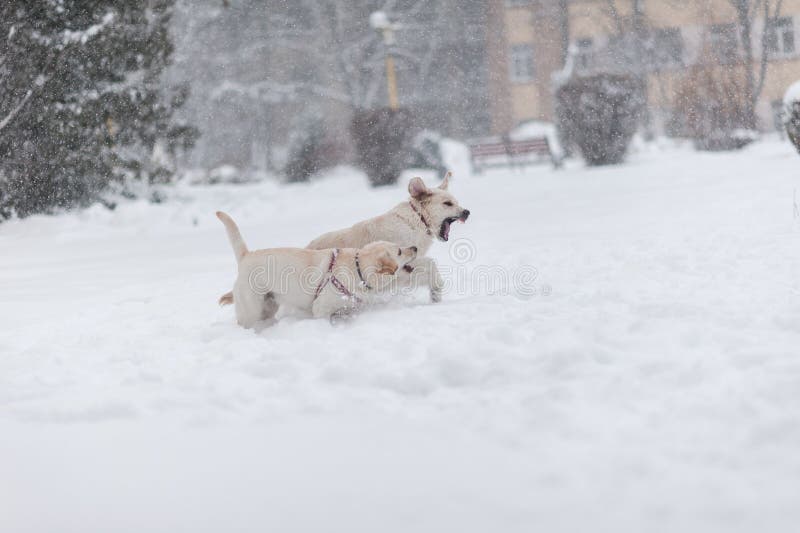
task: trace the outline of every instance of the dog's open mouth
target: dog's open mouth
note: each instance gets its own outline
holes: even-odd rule
[[[468,215],[463,215],[459,217],[449,217],[443,220],[440,228],[439,237],[442,241],[448,241],[449,237],[450,227],[452,223],[457,221],[466,222]]]

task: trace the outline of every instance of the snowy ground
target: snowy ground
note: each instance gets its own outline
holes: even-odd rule
[[[623,167],[587,169],[575,163],[559,173],[544,165],[519,173],[501,170],[472,178],[459,173],[450,188],[473,215],[451,233],[452,245],[436,244],[434,254],[454,278],[473,276],[485,266],[512,273],[536,267],[533,291],[452,288],[440,305],[427,305],[423,294],[376,309],[345,328],[291,316],[258,335],[235,326],[232,309],[214,303],[234,279],[234,260],[214,209],[223,209],[236,217],[250,246],[303,245],[320,233],[384,211],[405,197],[402,187],[371,191],[360,175],[341,170],[310,186],[257,185],[179,188],[167,204],[129,203],[112,212],[97,208],[80,213],[0,224],[0,532],[243,532],[342,531],[346,532],[715,531],[796,531],[800,511],[800,222],[793,219],[793,190],[800,187],[800,160],[788,145],[769,140],[735,154],[699,154],[687,149],[644,150]]]

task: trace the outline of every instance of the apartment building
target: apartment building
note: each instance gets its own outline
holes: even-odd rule
[[[664,131],[674,114],[676,93],[692,65],[714,65],[718,68],[744,69],[742,34],[736,12],[730,0],[492,0],[489,15],[489,50],[492,131],[502,132],[525,120],[553,120],[553,74],[562,69],[568,54],[573,69],[579,73],[638,70],[647,76],[648,97],[655,130]],[[760,129],[774,129],[781,99],[787,87],[800,78],[800,43],[796,40],[800,25],[800,0],[782,0],[780,11],[776,14],[773,0],[769,17],[764,17],[763,8],[754,11],[751,32],[755,74],[759,79],[761,58],[766,57],[766,70],[756,109]],[[627,41],[635,24],[647,35],[646,43]],[[638,55],[637,46],[647,48],[647,54]]]

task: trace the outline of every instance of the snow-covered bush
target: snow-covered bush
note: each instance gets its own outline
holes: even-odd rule
[[[633,77],[611,74],[599,74],[594,76],[576,77],[565,81],[556,89],[556,107],[558,126],[563,130],[562,137],[577,146],[588,165],[599,165],[618,164],[624,160],[630,142],[636,130],[643,107],[642,87]]]
[[[307,120],[293,135],[289,148],[288,159],[284,171],[287,181],[291,183],[308,181],[313,174],[331,165],[325,159],[325,130],[321,120]]]
[[[236,167],[232,165],[221,165],[209,171],[207,175],[207,179],[205,183],[210,185],[221,184],[233,184],[244,183],[247,181],[240,170]]]
[[[800,81],[796,82],[788,89],[784,98],[784,109],[783,113],[784,123],[788,136],[790,140],[800,153]]]
[[[292,183],[308,181],[315,173],[349,161],[352,153],[346,139],[330,134],[325,122],[319,115],[309,114],[301,120],[290,135],[290,139],[284,171],[286,181]]]
[[[367,174],[373,186],[395,184],[408,161],[413,137],[413,125],[412,114],[406,109],[392,110],[388,108],[359,111],[355,113],[351,126],[351,133],[355,146],[358,166]]]
[[[744,81],[740,73],[734,69],[720,69],[713,66],[698,65],[692,68],[683,80],[676,93],[674,107],[678,121],[682,126],[683,134],[692,139],[696,148],[700,150],[731,150],[740,149],[755,139],[754,132],[747,128],[749,112]]]
[[[48,0],[5,0],[0,3],[0,33],[3,39],[0,54],[0,217],[21,216],[84,205],[100,200],[111,184],[138,179],[148,182],[164,182],[172,176],[164,154],[192,145],[196,130],[173,120],[173,112],[186,101],[187,91],[182,89],[170,96],[160,87],[159,78],[170,59],[174,47],[168,29],[174,0],[135,1],[131,0],[99,0],[91,2],[55,2]]]
[[[412,141],[408,164],[409,167],[435,170],[440,175],[444,175],[448,170],[444,160],[441,147],[442,139],[441,135],[431,130],[423,130],[416,134]]]

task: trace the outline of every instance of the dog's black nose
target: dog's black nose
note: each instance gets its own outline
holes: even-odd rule
[[[419,250],[418,249],[416,246],[411,246],[412,251],[415,253]]]
[[[461,214],[461,218],[464,220],[465,220],[469,217],[470,213],[470,211],[466,209],[464,209]]]

